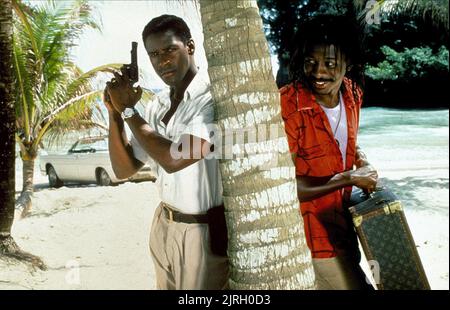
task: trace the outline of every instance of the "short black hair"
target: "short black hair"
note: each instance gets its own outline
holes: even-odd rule
[[[316,15],[300,23],[293,41],[294,46],[291,52],[291,59],[289,65],[289,78],[291,83],[300,83],[305,85],[306,79],[304,72],[304,66],[305,54],[310,47],[321,44],[328,45],[334,45],[350,62],[351,66],[346,75],[353,83],[352,92],[356,97],[356,87],[364,88],[364,61],[363,32],[356,20],[346,15]]]
[[[155,18],[150,21],[145,27],[142,33],[142,38],[145,45],[145,40],[149,35],[157,33],[162,33],[168,30],[172,30],[176,36],[180,38],[185,45],[192,38],[191,33],[189,28],[183,19],[179,17],[173,15],[169,15],[165,14]]]

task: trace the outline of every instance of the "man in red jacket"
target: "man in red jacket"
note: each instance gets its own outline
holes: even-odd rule
[[[362,70],[363,66],[357,29],[345,17],[329,16],[317,16],[303,24],[298,30],[296,40],[296,49],[292,57],[290,67],[291,84],[281,88],[281,106],[290,148],[295,163],[299,197],[308,246],[312,253],[314,266],[319,289],[365,289],[370,288],[359,265],[360,257],[356,235],[353,229],[350,216],[344,205],[345,201],[349,199],[353,185],[370,192],[375,189],[378,177],[377,173],[367,160],[365,155],[357,145],[357,136],[362,98]]]

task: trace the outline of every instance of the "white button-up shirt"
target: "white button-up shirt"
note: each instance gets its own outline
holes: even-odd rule
[[[150,127],[160,134],[173,142],[178,142],[181,136],[185,134],[192,135],[213,143],[210,132],[211,126],[214,122],[214,110],[208,77],[199,70],[187,88],[183,98],[167,125],[161,121],[170,108],[170,89],[168,88],[160,92],[153,101],[149,102],[146,109],[145,117]],[[161,200],[183,213],[190,214],[205,213],[209,208],[223,204],[222,186],[218,160],[212,157],[211,159],[202,159],[191,165],[177,172],[169,174],[157,163],[151,164],[158,176],[157,183]],[[153,161],[138,143],[133,135],[130,141],[135,158],[145,163]]]

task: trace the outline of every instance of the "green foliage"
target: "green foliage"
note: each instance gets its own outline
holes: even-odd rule
[[[403,15],[423,20],[430,24],[432,24],[435,29],[447,32],[448,37],[449,22],[448,18],[449,14],[449,4],[448,0],[401,0],[399,1],[385,1],[382,13],[392,19],[395,19]]]
[[[386,59],[378,64],[377,66],[367,66],[366,71],[366,75],[375,80],[394,80],[401,79],[406,81],[418,78],[425,78],[436,72],[448,72],[449,68],[449,51],[445,46],[441,46],[436,53],[429,47],[404,48],[403,52],[398,52],[388,46],[382,46],[381,50]]]
[[[363,0],[291,0],[287,1],[273,0],[258,0],[261,15],[263,19],[266,35],[270,43],[272,52],[278,55],[280,67],[276,82],[286,80],[288,63],[290,58],[290,51],[296,43],[292,41],[298,22],[310,16],[322,13],[354,16],[365,30],[365,36],[366,62],[371,65],[380,69],[377,75],[394,76],[393,68],[389,67],[389,62],[375,66],[379,62],[384,60],[384,55],[379,48],[384,45],[400,50],[406,47],[411,48],[416,47],[418,42],[435,50],[448,42],[448,12],[449,4],[448,0],[402,0],[398,1],[384,0],[377,0],[379,5],[377,9],[380,17],[380,23],[366,23],[367,1]]]
[[[16,78],[15,84],[16,120],[16,142],[20,145],[22,159],[34,159],[44,135],[58,136],[75,129],[81,129],[92,126],[91,117],[102,92],[95,87],[92,83],[98,72],[110,72],[114,68],[118,68],[120,64],[103,66],[84,73],[73,63],[71,56],[71,49],[76,43],[83,30],[87,27],[99,29],[98,25],[91,15],[91,8],[86,0],[66,1],[49,1],[41,2],[36,6],[28,6],[18,0],[14,0],[13,5],[15,13],[14,19],[13,46],[14,67]]]

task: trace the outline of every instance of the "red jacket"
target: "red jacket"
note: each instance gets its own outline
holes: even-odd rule
[[[335,139],[326,114],[317,102],[311,91],[299,85],[296,90],[292,84],[286,86],[281,89],[281,108],[291,153],[296,153],[295,165],[297,176],[309,176],[318,177],[331,176],[346,170],[353,169],[356,156],[356,146],[362,93],[358,89],[358,101],[354,100],[350,80],[344,78],[342,94],[347,117],[348,138],[346,154],[346,167],[344,167],[341,153]],[[349,213],[343,207],[343,199],[348,198],[351,192],[351,186],[342,190],[338,190],[310,201],[301,203],[300,208],[303,218],[307,243],[314,258],[329,258],[357,249],[357,241]]]

